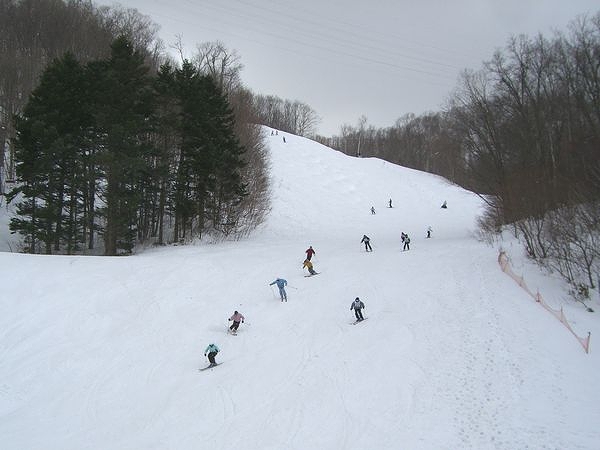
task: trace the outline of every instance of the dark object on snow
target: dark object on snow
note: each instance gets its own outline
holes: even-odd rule
[[[355,297],[357,298],[352,302],[350,309],[351,310],[355,309],[354,310],[357,321],[361,321],[365,319],[364,318],[361,310],[365,308],[364,302],[360,301],[359,297]]]
[[[441,207],[442,208],[446,209],[447,207],[447,203],[448,202],[444,201]]]
[[[405,235],[404,241],[403,251],[406,250],[410,250],[410,245],[409,247],[410,241],[410,239],[408,235]]]
[[[372,251],[372,248],[370,244],[370,238],[367,236],[365,234],[360,242],[365,244],[365,249],[368,253],[368,251]]]

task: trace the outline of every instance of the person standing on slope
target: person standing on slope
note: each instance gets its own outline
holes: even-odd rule
[[[374,215],[376,214],[375,208],[372,206],[371,209],[371,214]]]
[[[427,236],[425,237],[430,238],[431,238],[432,229],[430,225],[427,230]]]
[[[307,256],[306,255],[306,260],[310,261],[313,255],[316,253],[312,247],[313,246],[309,246],[309,247],[305,252]]]
[[[220,351],[216,344],[212,343],[210,344],[209,344],[205,350],[204,354],[206,357],[208,353],[208,358],[210,363],[209,367],[213,367],[217,365],[215,358],[218,352]]]
[[[310,274],[310,275],[314,275],[318,273],[313,269],[313,265],[312,262],[307,259],[306,259],[303,264],[303,268],[307,268]]]
[[[403,251],[408,250],[410,250],[410,245],[409,247],[410,241],[409,235],[405,234],[404,242]]]
[[[350,310],[354,310],[357,321],[358,322],[359,322],[365,319],[364,318],[361,310],[365,308],[364,302],[360,301],[359,297],[355,297],[357,298],[352,302],[350,309]]]
[[[365,234],[360,242],[365,244],[365,249],[368,253],[368,251],[372,251],[372,248],[370,244],[370,238],[367,236]]]
[[[275,284],[278,286],[281,299],[282,302],[285,301],[287,302],[287,295],[285,289],[286,284],[287,286],[287,282],[285,279],[277,278],[277,279],[273,281],[270,285],[271,286]]]
[[[227,320],[229,321],[233,321],[233,322],[229,328],[231,332],[235,334],[236,333],[241,322],[243,323],[245,319],[243,315],[237,311],[234,311],[234,314]]]

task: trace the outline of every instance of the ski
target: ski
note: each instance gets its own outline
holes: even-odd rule
[[[215,367],[222,364],[223,363],[217,363],[213,365],[210,365],[204,368],[200,368],[199,371],[203,371],[214,368]]]
[[[321,273],[313,273],[315,274],[304,275],[304,277],[309,277],[320,274]]]
[[[366,318],[362,319],[364,320],[358,320],[350,324],[355,325],[368,319]]]

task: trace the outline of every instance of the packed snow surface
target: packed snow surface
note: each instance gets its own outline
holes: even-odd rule
[[[3,450],[133,449],[274,449],[600,449],[600,353],[594,351],[594,337],[600,337],[597,299],[589,304],[598,312],[590,313],[567,297],[564,284],[525,260],[518,245],[508,239],[490,246],[476,239],[476,220],[482,209],[481,199],[441,178],[374,159],[349,157],[306,139],[282,133],[272,136],[265,130],[271,153],[272,209],[266,224],[242,241],[149,249],[129,257],[36,256],[5,252],[0,254],[0,433]],[[562,306],[576,333],[583,337],[592,331],[592,349],[587,355],[575,337],[500,270],[497,260],[500,245],[507,251],[514,269],[556,309]],[[313,259],[318,276],[306,277],[301,264],[309,244],[317,251]],[[354,326],[350,304],[357,296],[365,303],[367,320]],[[219,345],[218,367],[200,372],[208,364],[203,351],[210,342]],[[236,336],[227,334],[228,319],[236,309],[247,317]],[[278,277],[287,279],[288,302],[281,302],[276,287],[268,285]],[[411,236],[410,250],[402,252],[401,231]],[[370,237],[373,251],[366,253],[360,242],[364,233]],[[0,241],[7,243],[6,211]],[[433,231],[431,239],[425,237],[429,225]],[[439,208],[445,199],[449,209]]]

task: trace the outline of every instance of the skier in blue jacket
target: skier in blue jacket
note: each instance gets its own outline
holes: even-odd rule
[[[271,287],[273,284],[277,284],[282,302],[285,301],[287,302],[287,295],[285,289],[284,289],[288,282],[284,279],[278,278],[277,279],[273,281],[270,285]]]
[[[215,357],[220,350],[219,349],[216,344],[212,343],[210,344],[209,344],[205,350],[204,354],[206,357],[208,353],[208,358],[210,363],[209,367],[212,367],[217,365],[216,360],[215,362]]]

